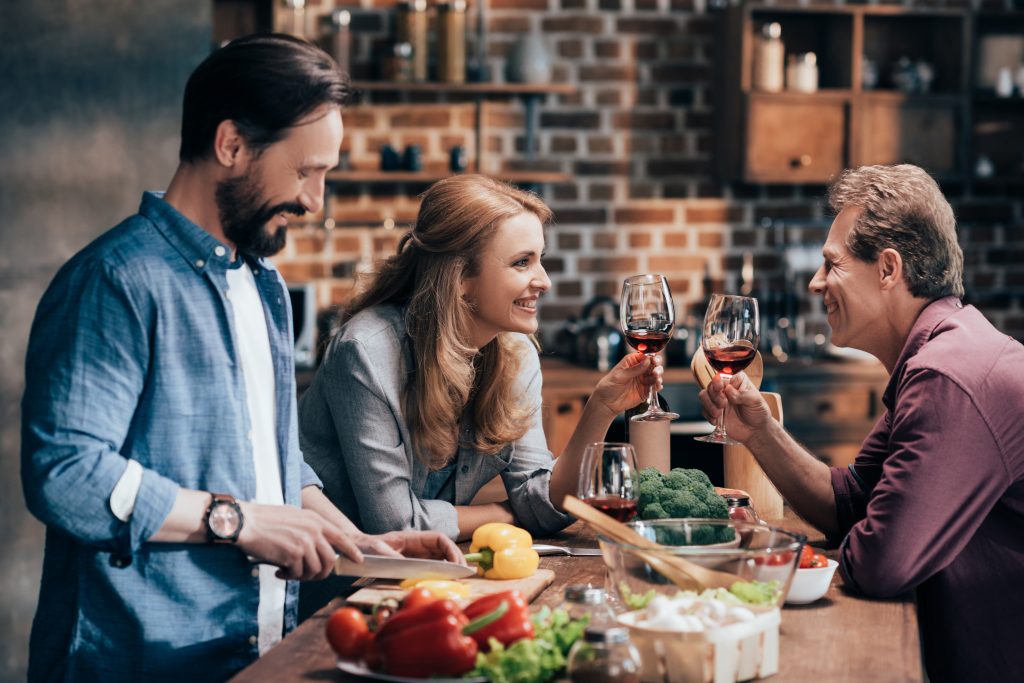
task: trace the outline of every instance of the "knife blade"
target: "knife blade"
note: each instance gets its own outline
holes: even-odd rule
[[[539,555],[544,556],[560,555],[567,556],[602,556],[602,551],[598,548],[586,548],[568,547],[540,544],[535,544],[531,546]]]
[[[476,574],[476,568],[450,562],[413,558],[402,558],[364,554],[362,563],[357,563],[343,556],[335,558],[334,571],[335,575],[364,577],[401,579],[412,578],[434,578],[455,579],[466,578]]]

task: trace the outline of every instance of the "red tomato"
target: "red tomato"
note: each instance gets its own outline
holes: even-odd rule
[[[426,588],[413,588],[407,593],[402,602],[401,607],[402,610],[411,609],[436,601],[439,599],[436,595]]]
[[[826,556],[822,554],[815,554],[812,563],[811,567],[822,568],[828,566],[828,560]]]
[[[813,566],[813,559],[815,555],[814,549],[809,545],[804,545],[800,557],[799,568],[809,568]]]
[[[756,565],[781,566],[789,564],[793,559],[793,554],[788,551],[777,553],[772,553],[763,557],[759,556],[754,558],[754,562]]]
[[[326,623],[326,636],[331,646],[339,656],[345,659],[360,659],[363,655],[370,634],[366,618],[359,610],[349,607],[342,607],[332,613]]]

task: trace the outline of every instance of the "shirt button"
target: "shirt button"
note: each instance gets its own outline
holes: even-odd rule
[[[195,261],[196,268],[197,267],[201,268],[205,265],[205,261],[203,259],[199,259]]]
[[[226,249],[222,246],[219,246],[215,247],[214,252],[217,256],[224,256],[226,253]]]
[[[253,270],[253,274],[256,275],[257,275],[261,272],[260,271],[258,268],[254,268]]]
[[[252,646],[256,646],[258,642],[258,639],[256,635],[251,635],[248,640],[249,644]]]
[[[254,578],[258,578],[260,573],[260,572],[258,568],[253,568],[251,571],[251,576]]]

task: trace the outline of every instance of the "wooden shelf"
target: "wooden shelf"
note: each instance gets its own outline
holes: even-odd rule
[[[353,88],[357,90],[381,92],[405,92],[451,94],[509,95],[572,94],[578,89],[574,86],[569,84],[538,84],[472,83],[414,82],[354,81]]]
[[[413,183],[430,184],[455,174],[449,173],[441,173],[397,171],[352,170],[350,171],[332,171],[327,174],[327,181],[333,183]],[[572,175],[567,173],[536,171],[508,171],[491,174],[482,174],[512,183],[555,183],[568,181],[572,179]]]
[[[895,102],[947,104],[961,104],[965,102],[964,93],[960,92],[907,93],[903,91],[891,89],[876,89],[872,90],[865,90],[861,93],[865,99],[869,100]]]
[[[748,91],[750,96],[759,99],[786,102],[810,102],[846,100],[852,96],[852,91],[848,89],[833,88],[829,89],[820,89],[813,93],[795,92],[791,91],[771,92],[755,90]]]

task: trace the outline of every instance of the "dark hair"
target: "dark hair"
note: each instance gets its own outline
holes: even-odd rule
[[[344,106],[350,97],[350,79],[329,55],[311,43],[285,34],[263,34],[240,38],[217,50],[204,60],[189,77],[184,94],[181,144],[179,157],[182,162],[190,162],[207,156],[211,151],[217,128],[223,120],[234,122],[250,147],[258,153],[284,137],[285,131],[324,103]]]

